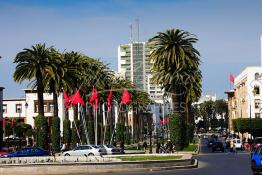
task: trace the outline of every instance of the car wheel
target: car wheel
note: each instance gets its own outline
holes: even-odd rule
[[[69,156],[71,155],[67,153],[63,156]]]
[[[94,154],[93,153],[89,153],[88,156],[94,156]]]

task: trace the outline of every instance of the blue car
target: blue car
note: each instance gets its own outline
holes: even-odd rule
[[[251,168],[253,172],[254,175],[256,175],[260,173],[261,171],[262,173],[262,146],[258,146],[260,147],[257,147],[253,153],[251,153]]]
[[[47,153],[49,152],[40,148],[24,148],[22,149],[21,149],[15,152],[11,153],[1,156],[2,157],[23,157],[38,156],[46,156],[50,155]]]

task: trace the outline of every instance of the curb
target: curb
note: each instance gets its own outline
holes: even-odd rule
[[[131,162],[123,162],[117,169],[117,167],[113,169],[111,168],[107,168],[106,166],[103,168],[99,168],[99,166],[94,165],[93,164],[94,168],[90,169],[84,164],[71,164],[71,168],[74,167],[76,171],[72,170],[67,172],[63,171],[59,171],[59,170],[60,169],[64,167],[69,166],[68,168],[70,169],[70,165],[66,164],[60,164],[60,168],[59,164],[49,165],[23,166],[17,166],[13,165],[13,166],[0,167],[0,172],[5,172],[9,174],[10,175],[14,174],[18,174],[20,172],[21,175],[24,174],[30,175],[31,174],[37,175],[44,174],[66,174],[97,173],[111,173],[132,172],[136,172],[157,171],[171,170],[180,169],[188,169],[197,168],[198,166],[198,161],[195,159],[190,159],[187,161],[190,161],[188,165],[180,165],[168,166],[168,163],[166,166],[162,167],[154,167],[154,164],[150,165],[153,167],[139,167],[127,165],[127,164]],[[141,162],[141,164],[149,164],[149,162]],[[53,168],[58,169],[58,171],[54,171],[54,169]],[[18,172],[17,167],[19,167],[19,171]]]

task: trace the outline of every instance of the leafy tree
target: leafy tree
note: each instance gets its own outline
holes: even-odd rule
[[[119,143],[124,141],[124,125],[121,123],[117,123],[116,126],[116,132],[115,130],[116,134],[116,142],[118,142]]]
[[[181,114],[177,113],[174,113],[170,114],[170,124],[169,128],[170,136],[170,141],[171,141],[174,146],[175,144],[176,149],[178,150],[182,150],[186,144],[185,142],[186,140],[186,135],[185,130],[186,130],[184,122],[185,119]]]
[[[27,49],[27,48],[17,54],[14,60],[14,63],[16,63],[16,69],[13,75],[14,80],[17,82],[21,83],[25,80],[32,80],[31,83],[36,82],[33,87],[37,87],[38,105],[38,114],[42,116],[44,116],[44,105],[43,101],[44,85],[44,81],[43,81],[48,72],[52,72],[52,66],[50,66],[50,59],[51,59],[49,54],[50,52],[50,48],[47,48],[45,44],[35,44],[37,45],[31,47],[31,49]]]
[[[63,122],[63,142],[66,146],[66,149],[69,149],[70,144],[71,140],[71,121],[69,119],[65,118]]]
[[[36,138],[36,145],[39,147],[47,150],[48,148],[48,127],[47,118],[43,117],[45,116],[37,115],[39,116],[35,117],[35,122]]]
[[[51,132],[51,138],[52,148],[55,153],[59,152],[60,150],[60,138],[61,140],[60,135],[60,118],[58,116],[54,116],[52,119]]]

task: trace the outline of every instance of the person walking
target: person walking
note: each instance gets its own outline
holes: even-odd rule
[[[147,147],[147,142],[144,142],[143,145],[144,149],[144,153],[146,153]]]

